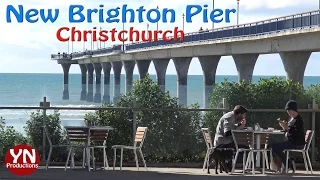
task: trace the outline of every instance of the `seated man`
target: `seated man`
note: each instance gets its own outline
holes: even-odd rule
[[[223,115],[220,119],[216,128],[216,131],[214,141],[214,147],[219,148],[231,148],[235,149],[235,145],[233,141],[231,130],[236,130],[236,129],[240,130],[245,128],[246,122],[245,116],[247,111],[248,110],[244,107],[240,105],[236,105],[233,111],[227,113]],[[243,160],[242,159],[243,153],[239,153],[238,158],[239,161]],[[250,148],[239,144],[238,147],[241,148]]]
[[[283,150],[288,149],[303,149],[303,148],[305,144],[305,138],[304,125],[302,117],[299,115],[298,110],[298,106],[296,102],[292,100],[288,101],[285,107],[290,118],[288,124],[287,122],[283,120],[279,122],[280,125],[286,133],[286,138],[288,139],[284,142],[279,143],[275,144],[272,145],[272,149],[273,153],[279,157],[283,164],[287,163],[286,162],[286,156]],[[293,172],[295,171],[292,163],[290,159],[289,160],[288,166]]]

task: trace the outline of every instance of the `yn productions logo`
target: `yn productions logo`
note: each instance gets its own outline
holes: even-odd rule
[[[37,151],[32,147],[28,145],[17,145],[10,149],[9,150],[6,154],[5,159],[6,166],[9,171],[14,174],[18,176],[26,176],[30,175],[35,172],[38,168],[40,161],[40,157]]]

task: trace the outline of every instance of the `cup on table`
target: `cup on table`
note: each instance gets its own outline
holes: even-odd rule
[[[252,131],[253,131],[253,128],[251,127],[247,127],[247,130]]]
[[[270,127],[268,127],[268,131],[274,131],[274,128]]]

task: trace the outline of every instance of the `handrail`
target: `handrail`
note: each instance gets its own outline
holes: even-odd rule
[[[190,111],[198,111],[196,112],[203,111],[230,111],[233,109],[223,108],[204,108],[200,109],[192,108],[142,108],[122,107],[64,107],[54,106],[48,107],[32,106],[34,107],[28,106],[0,106],[0,111],[3,110],[22,110],[20,109],[29,110],[79,110],[116,110],[120,111],[120,110],[141,111]],[[248,109],[248,112],[287,112],[283,109]],[[319,113],[320,109],[300,109],[299,112],[315,112]]]
[[[316,14],[320,14],[320,12],[319,10],[315,10],[313,11],[306,12],[295,14],[289,15],[273,18],[263,20],[254,22],[247,23],[236,25],[229,26],[218,28],[213,29],[209,30],[205,30],[201,32],[194,32],[186,33],[184,37],[196,34],[200,34],[204,33],[221,31],[231,29],[235,29],[245,27],[250,27],[265,24],[273,22],[277,22],[289,19],[293,19],[298,17],[309,16]],[[151,43],[149,42],[135,42],[133,43],[129,43],[125,45],[129,47],[131,47],[129,46],[145,43]],[[98,52],[102,50],[103,49],[99,49],[95,50],[89,50],[89,51],[92,56],[94,52]],[[108,49],[112,50],[113,48],[112,46],[110,47],[103,48],[104,51],[104,49]],[[82,53],[79,53],[80,56],[78,57],[84,57],[80,55]],[[159,39],[160,42],[163,39]],[[141,48],[136,48],[139,49]]]
[[[312,12],[319,12],[319,10],[315,10],[313,11],[305,12],[301,13],[288,15],[275,18],[266,19],[264,20],[258,21],[247,23],[236,25],[227,26],[219,28],[209,29],[208,28],[209,33],[210,31],[221,30],[219,29],[224,30],[226,28],[232,28],[232,29],[236,27],[237,28],[241,26],[242,26],[260,23],[262,22],[264,25],[264,22],[273,20],[277,21],[282,18],[292,17],[293,16],[297,15],[301,15],[309,13],[311,15]],[[201,33],[205,33],[205,30],[201,32],[197,31],[192,32],[184,34],[186,35],[184,36],[191,35]],[[139,42],[135,43],[131,43],[127,45],[135,44],[138,44],[143,43],[145,42]],[[159,40],[161,40],[160,38]]]

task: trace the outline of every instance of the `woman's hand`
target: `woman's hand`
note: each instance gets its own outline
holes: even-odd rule
[[[286,121],[282,120],[283,121],[279,121],[279,125],[284,129],[282,130],[286,130],[284,131],[288,130],[288,125]]]

